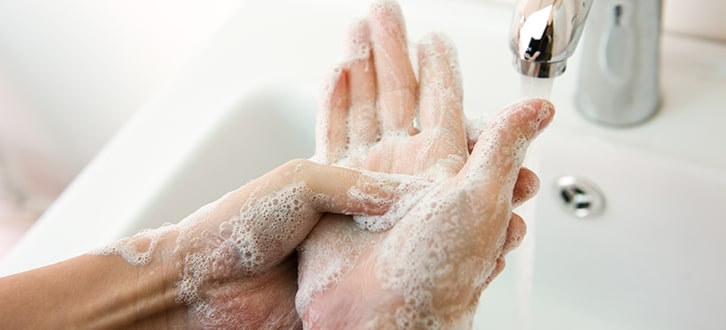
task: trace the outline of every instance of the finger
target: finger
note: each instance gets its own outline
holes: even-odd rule
[[[295,190],[295,194],[299,195],[301,204],[319,213],[328,213],[366,215],[381,215],[402,196],[429,186],[431,184],[423,180],[409,176],[356,170],[350,168],[326,165],[304,160],[293,160],[267,174],[256,181],[266,182],[264,189],[260,190],[257,194],[262,194],[279,191],[297,183],[303,188]]]
[[[505,259],[501,254],[496,260],[496,264],[494,268],[490,274],[485,281],[483,287],[485,288],[505,269],[506,263]]]
[[[443,128],[452,132],[457,139],[464,141],[466,136],[464,124],[462,105],[462,88],[455,46],[446,36],[439,34],[428,34],[421,42],[418,49],[419,67],[419,101],[420,107],[419,120],[423,130],[430,129]]]
[[[349,73],[348,77],[350,94],[349,120],[351,124],[349,128],[350,144],[354,146],[371,144],[379,139],[379,124],[376,112],[376,72],[371,53],[370,31],[368,21],[364,19],[352,25],[349,31],[347,39],[347,50],[349,61],[348,67]]]
[[[431,140],[422,151],[430,153],[424,158],[430,161],[428,165],[436,164],[440,159],[455,156],[460,160],[458,166],[449,171],[454,174],[458,172],[466,159],[468,151],[462,104],[462,92],[455,49],[451,41],[443,35],[431,34],[424,38],[419,47],[419,106],[419,120],[423,131],[427,132]]]
[[[202,236],[216,237],[228,241],[230,247],[243,252],[239,264],[247,274],[256,274],[279,262],[299,245],[319,221],[323,213],[381,215],[408,190],[421,180],[403,176],[359,171],[347,168],[325,165],[305,160],[293,160],[238,189],[227,194],[217,201],[201,209],[180,223],[187,237]],[[250,257],[244,257],[249,251]]]
[[[486,128],[486,124],[489,122],[486,118],[475,118],[477,119],[467,121],[466,124],[467,142],[469,155],[472,152],[480,137]]]
[[[475,196],[496,196],[511,202],[515,182],[529,144],[541,130],[545,128],[551,121],[554,115],[554,108],[550,102],[542,99],[528,99],[515,104],[509,107],[494,119],[480,137],[466,165],[460,173],[460,179],[474,188],[470,192]]]
[[[495,267],[485,281],[485,287],[489,285],[504,269],[506,264],[504,257],[515,248],[520,245],[526,233],[526,225],[522,218],[516,214],[512,214],[507,230],[507,234],[505,242],[502,248],[502,252],[497,258]]]
[[[506,237],[504,244],[502,248],[502,255],[505,256],[511,251],[520,245],[526,234],[527,230],[526,224],[522,218],[517,214],[513,213],[509,221]]]
[[[373,53],[373,59],[375,64],[378,99],[381,107],[379,115],[383,132],[400,131],[406,131],[412,128],[415,111],[417,84],[408,53],[405,26],[404,20],[399,5],[393,1],[377,1],[371,5],[369,16]]]
[[[349,89],[345,70],[339,67],[331,72],[327,81],[323,86],[319,108],[317,116],[316,131],[316,148],[314,160],[326,164],[333,164],[342,158],[347,148],[348,142],[347,122],[349,99]]]
[[[532,171],[524,167],[520,168],[517,179],[515,183],[514,188],[512,201],[513,209],[521,205],[521,204],[534,197],[539,189],[540,183],[538,176]]]

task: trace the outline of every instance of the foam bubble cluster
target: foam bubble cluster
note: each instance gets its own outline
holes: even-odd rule
[[[89,252],[90,254],[103,255],[119,255],[130,264],[136,266],[146,265],[152,260],[152,256],[159,242],[164,235],[176,229],[176,226],[172,224],[165,224],[157,229],[147,229],[143,230],[131,237],[120,240],[112,244],[98,248]]]
[[[418,221],[398,223],[396,231],[391,233],[377,252],[376,275],[384,288],[402,294],[403,304],[395,310],[396,327],[403,329],[436,328],[451,328],[455,324],[466,323],[475,306],[461,303],[462,296],[467,303],[467,295],[471,295],[475,288],[483,286],[486,272],[493,270],[493,261],[480,258],[482,251],[473,251],[471,242],[479,239],[462,224],[466,221],[465,208],[459,194],[435,192],[422,197],[415,207],[410,210],[410,216]],[[502,242],[506,235],[502,232],[501,237]]]
[[[551,106],[546,102],[537,110],[528,99],[512,106],[497,118],[480,137],[475,152],[464,170],[456,179],[457,189],[436,189],[420,198],[407,214],[416,222],[400,222],[376,252],[376,274],[384,288],[401,293],[403,304],[395,310],[397,327],[406,329],[417,328],[451,328],[455,325],[471,327],[471,316],[474,311],[479,292],[485,287],[490,276],[497,266],[497,258],[506,243],[508,219],[511,214],[512,189],[514,185],[519,167],[525,155],[531,137],[527,132],[536,132],[540,124],[551,115]],[[484,196],[473,191],[486,191],[476,187],[492,187],[497,196]],[[486,240],[487,244],[477,244],[482,240]]]
[[[463,80],[460,68],[457,49],[452,41],[446,35],[438,33],[429,33],[422,38],[419,42],[419,50],[421,53],[419,56],[422,61],[418,66],[424,66],[426,61],[438,58],[445,58],[449,66],[448,68],[436,68],[439,70],[448,70],[453,78],[453,85],[449,85],[451,81],[446,80],[447,86],[440,85],[436,87],[443,90],[451,90],[456,93],[461,93],[463,90]]]
[[[364,175],[362,175],[358,185],[351,188],[348,192],[348,196],[352,202],[356,202],[363,203],[367,205],[388,205],[392,201],[396,201],[387,207],[387,211],[381,215],[354,215],[353,218],[360,228],[375,232],[385,231],[394,226],[397,221],[401,219],[418,200],[422,196],[434,185],[429,182],[406,176],[398,176],[400,180],[397,184],[391,185],[390,175],[384,178],[371,172]]]
[[[181,279],[178,284],[179,294],[179,301],[192,307],[199,311],[200,315],[207,315],[206,311],[209,307],[199,294],[199,288],[218,279],[243,276],[255,276],[282,260],[307,233],[311,224],[305,223],[315,211],[299,197],[303,195],[310,196],[314,200],[323,198],[314,194],[301,182],[286,187],[272,194],[257,197],[251,196],[236,214],[232,214],[230,218],[219,222],[202,218],[191,218],[182,222],[180,233],[177,239],[177,249],[181,251],[190,251],[182,255]],[[219,223],[215,228],[207,228],[208,223]]]
[[[305,257],[299,259],[300,281],[295,304],[298,311],[301,316],[305,311],[309,312],[308,307],[318,294],[340,282],[342,278],[354,265],[364,250],[374,239],[372,232],[362,229],[353,222],[340,216],[331,216],[324,219],[321,224],[322,230],[318,230],[324,234],[318,235],[311,239],[306,239],[298,249],[299,253]],[[329,232],[336,232],[338,235],[324,235]]]
[[[97,250],[97,254],[121,256],[132,265],[145,265],[151,261],[158,243],[168,233],[174,232],[176,238],[173,253],[162,254],[162,262],[170,262],[164,258],[170,256],[177,266],[179,277],[176,284],[178,291],[177,301],[188,306],[193,320],[202,326],[218,324],[224,313],[217,311],[215,302],[210,302],[204,292],[209,289],[218,291],[220,282],[231,279],[256,276],[282,261],[311,230],[317,212],[313,205],[324,205],[331,202],[324,196],[315,193],[303,182],[298,182],[270,193],[262,190],[267,189],[264,184],[251,192],[247,199],[241,202],[235,191],[200,209],[183,220],[177,225],[167,225],[155,230],[145,230],[132,237],[121,240],[117,243]],[[241,328],[231,324],[226,324],[233,328]]]
[[[346,58],[345,62],[351,62],[370,59],[369,58],[371,50],[370,43],[370,31],[368,21],[364,19],[360,19],[352,24],[349,28],[347,36],[347,41]]]

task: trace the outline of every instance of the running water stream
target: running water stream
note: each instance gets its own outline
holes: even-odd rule
[[[532,316],[531,309],[534,274],[535,250],[536,238],[536,220],[537,198],[534,198],[515,211],[527,222],[527,234],[521,244],[516,251],[513,262],[514,295],[514,330],[532,330]],[[554,79],[537,78],[520,75],[520,98],[527,98],[535,97],[549,99],[552,89]],[[539,167],[539,156],[535,153],[529,152],[524,165],[538,173]]]
[[[552,89],[554,78],[536,78],[523,75],[520,75],[520,97],[537,97],[542,98],[549,99]]]

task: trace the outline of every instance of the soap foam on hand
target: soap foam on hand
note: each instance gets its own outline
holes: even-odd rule
[[[441,298],[470,301],[467,297],[483,289],[497,265],[497,255],[501,253],[507,238],[507,228],[511,210],[512,191],[491,190],[497,196],[474,195],[478,198],[466,198],[472,194],[471,189],[480,189],[485,186],[513,187],[521,163],[531,140],[524,132],[538,131],[542,124],[550,118],[553,112],[550,104],[544,101],[540,109],[535,108],[530,100],[525,100],[511,106],[493,121],[479,138],[481,142],[451,189],[434,188],[420,198],[408,212],[405,220],[414,219],[416,221],[401,221],[385,240],[378,244],[377,254],[376,275],[386,289],[401,293],[404,304],[395,311],[397,326],[401,328],[465,328],[470,327],[476,305],[442,303]],[[524,232],[512,233],[512,241],[520,241]],[[491,176],[491,173],[509,173],[503,177]],[[503,142],[507,144],[507,153],[503,154]],[[438,308],[433,298],[437,296]],[[528,118],[524,124],[522,118]]]
[[[314,193],[303,183],[294,183],[272,192],[263,194],[259,189],[254,190],[240,205],[237,191],[229,193],[220,199],[201,208],[177,224],[169,224],[153,230],[144,230],[133,236],[92,252],[101,255],[119,255],[133,266],[144,266],[155,260],[176,265],[179,277],[176,283],[177,293],[176,301],[189,307],[191,319],[200,326],[209,327],[223,326],[233,328],[244,328],[245,324],[237,324],[225,317],[201,290],[219,281],[219,287],[225,279],[259,275],[286,256],[284,251],[294,251],[294,246],[303,239],[307,232],[303,227],[314,225],[305,222],[314,218],[317,212],[311,205],[317,203],[328,203],[328,197]],[[174,237],[172,251],[156,249],[163,237]]]
[[[396,201],[387,207],[387,211],[381,215],[353,215],[353,218],[360,228],[375,232],[385,231],[393,227],[398,220],[402,218],[417,201],[434,185],[430,182],[408,176],[398,175],[400,182],[394,186],[386,186],[390,183],[390,179],[382,179],[380,175],[373,172],[369,172],[359,178],[359,184],[351,188],[348,192],[348,196],[352,202],[361,202],[379,204],[383,204],[390,203],[391,199]]]
[[[95,249],[89,252],[90,254],[101,255],[119,255],[128,263],[135,266],[141,266],[146,265],[151,262],[153,253],[155,252],[159,242],[164,235],[177,230],[176,225],[167,223],[156,229],[147,229],[143,230],[131,237],[122,239],[112,244]]]
[[[264,178],[250,186],[229,193],[218,200],[198,210],[177,224],[164,226],[154,230],[145,230],[136,235],[93,252],[104,255],[119,255],[132,265],[139,266],[147,265],[155,260],[176,265],[179,276],[176,286],[178,291],[177,302],[189,306],[192,318],[201,324],[212,326],[223,321],[211,316],[220,314],[201,289],[221,285],[227,278],[254,277],[266,271],[288,256],[307,235],[316,223],[320,210],[336,210],[341,213],[354,214],[353,209],[380,215],[398,202],[400,195],[421,189],[427,182],[407,176],[367,172],[363,172],[356,176],[352,184],[342,191],[344,195],[315,193],[305,182],[297,182],[275,189],[275,181]],[[334,281],[346,265],[339,264],[326,269],[327,281]],[[271,177],[289,177],[301,170],[299,165],[282,173],[272,173]],[[379,228],[383,225],[377,220],[369,222]],[[352,254],[358,248],[353,244],[348,247]],[[158,248],[164,240],[164,251]],[[352,173],[341,171],[346,177]],[[346,221],[350,225],[356,226],[353,221]],[[332,185],[327,183],[322,190]],[[225,325],[235,327],[232,322]],[[313,286],[311,290],[320,289]]]
[[[296,306],[299,313],[303,313],[318,294],[340,282],[342,278],[356,263],[362,252],[383,237],[374,234],[391,229],[426,192],[433,188],[433,183],[416,177],[363,171],[356,184],[347,192],[351,204],[379,205],[386,212],[379,215],[367,215],[351,214],[354,219],[336,217],[327,221],[324,234],[316,236],[312,240],[310,235],[298,249],[300,254],[307,257],[299,259],[299,269],[312,275],[306,277],[303,273],[304,280],[300,281],[296,299]],[[324,235],[334,231],[337,235]]]

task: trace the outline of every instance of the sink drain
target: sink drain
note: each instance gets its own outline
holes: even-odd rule
[[[556,180],[556,192],[560,203],[566,211],[578,218],[586,218],[598,215],[604,211],[605,201],[604,196],[597,186],[585,179],[573,176],[562,176]]]

